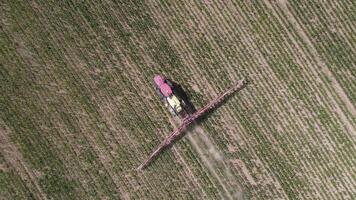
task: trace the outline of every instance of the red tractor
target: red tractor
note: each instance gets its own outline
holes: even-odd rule
[[[170,113],[174,116],[179,116],[180,118],[184,118],[186,114],[186,112],[185,108],[186,104],[182,98],[177,94],[173,83],[167,79],[160,75],[156,75],[155,74],[154,79],[155,90],[161,100],[168,109]]]

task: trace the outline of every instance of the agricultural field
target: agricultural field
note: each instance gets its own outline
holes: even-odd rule
[[[77,1],[33,0],[28,1],[6,0],[0,2],[0,199],[264,199],[356,199],[356,2],[349,0],[318,0],[314,1],[298,0],[223,0],[186,1],[100,0]],[[172,118],[155,93],[152,78],[158,72],[182,85],[197,109],[238,80],[246,78],[248,85],[190,127],[184,137],[164,152],[143,171],[135,170],[149,154],[179,123]]]

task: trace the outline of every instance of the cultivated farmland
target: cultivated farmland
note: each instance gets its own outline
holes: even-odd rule
[[[356,2],[349,0],[299,1],[295,0],[191,1],[90,0],[86,1],[29,1],[5,0],[0,3],[0,199],[356,199],[356,36]],[[187,135],[162,154],[143,171],[136,171],[137,167],[173,128],[179,125],[160,102],[153,89],[152,78],[155,73],[163,74],[181,85],[198,109],[234,82],[243,78],[248,80],[248,85],[207,116],[200,120],[187,130]]]

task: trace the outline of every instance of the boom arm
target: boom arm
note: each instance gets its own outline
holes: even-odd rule
[[[238,81],[229,88],[223,93],[216,98],[212,100],[207,104],[194,113],[190,115],[189,115],[183,119],[181,125],[169,134],[169,136],[164,139],[156,148],[150,155],[137,169],[137,170],[141,170],[145,168],[162,150],[171,144],[177,138],[183,134],[183,130],[194,121],[205,113],[209,110],[214,108],[228,96],[235,92],[240,90],[245,86],[246,82],[243,78],[242,80]]]

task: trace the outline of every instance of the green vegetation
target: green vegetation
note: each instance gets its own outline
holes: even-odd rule
[[[235,199],[241,197],[248,199],[352,199],[355,195],[355,139],[356,119],[354,106],[356,101],[355,66],[355,7],[351,1],[308,2],[304,1],[218,1],[206,2],[120,0],[116,1],[7,1],[0,5],[0,197],[6,199]],[[232,83],[244,77],[250,82],[246,88],[230,98],[188,131],[189,136],[175,143],[174,147],[162,153],[146,170],[139,172],[135,170],[151,150],[176,126],[169,121],[170,116],[153,91],[152,77],[156,73],[163,74],[183,87],[198,109]]]

